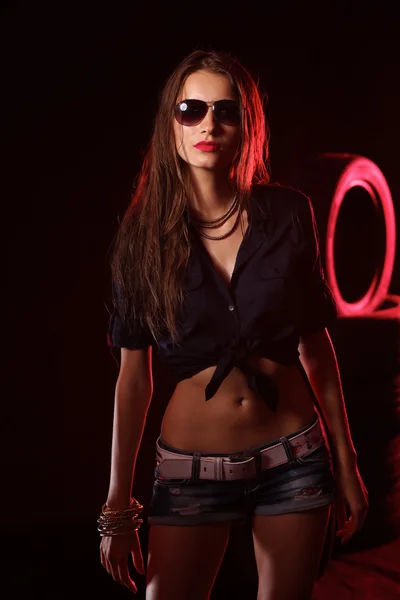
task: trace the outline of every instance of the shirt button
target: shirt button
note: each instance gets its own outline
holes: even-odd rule
[[[234,306],[233,305],[229,305],[228,307],[230,311],[233,311],[234,310]]]

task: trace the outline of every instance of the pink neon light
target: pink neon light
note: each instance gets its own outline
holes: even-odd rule
[[[383,304],[379,306],[377,310],[366,314],[362,313],[355,314],[349,315],[345,315],[341,318],[352,318],[350,319],[360,318],[364,319],[367,317],[370,319],[377,320],[381,319],[385,320],[392,319],[400,319],[400,296],[393,294],[389,294],[385,297],[386,307],[382,308]]]
[[[352,161],[347,165],[340,177],[335,189],[328,220],[326,239],[326,274],[341,316],[372,313],[385,299],[391,282],[395,258],[396,238],[395,214],[391,194],[386,179],[376,164],[367,158],[355,156]],[[379,272],[375,274],[365,295],[357,301],[352,303],[347,302],[341,295],[335,272],[334,255],[334,242],[336,225],[340,208],[348,191],[355,186],[363,187],[369,194],[375,206],[381,205],[385,221],[386,235],[386,247],[384,263],[379,279]]]

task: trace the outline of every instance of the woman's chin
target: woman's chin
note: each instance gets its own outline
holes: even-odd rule
[[[228,169],[230,165],[225,160],[221,160],[220,157],[216,157],[212,158],[210,157],[204,160],[198,160],[188,163],[188,166],[194,170],[198,169],[202,169],[214,171],[219,171]]]

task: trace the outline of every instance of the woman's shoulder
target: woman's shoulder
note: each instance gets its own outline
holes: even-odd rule
[[[275,214],[292,214],[304,210],[308,210],[310,203],[309,197],[302,191],[294,187],[277,183],[269,183],[267,184],[257,184],[252,187],[252,192],[259,206],[267,212]]]

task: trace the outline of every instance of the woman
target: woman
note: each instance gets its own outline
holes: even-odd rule
[[[99,522],[102,564],[117,581],[136,591],[128,572],[128,555],[131,551],[136,570],[145,573],[137,530],[141,505],[130,497],[132,478],[153,388],[151,365],[153,346],[176,375],[177,383],[164,415],[156,450],[157,467],[149,513],[149,536],[146,599],[208,599],[226,548],[231,526],[250,518],[259,580],[258,599],[309,599],[317,576],[333,503],[339,498],[346,501],[351,515],[347,523],[344,502],[337,516],[345,541],[362,527],[368,507],[367,492],[357,468],[357,459],[348,425],[334,350],[326,326],[338,316],[321,268],[317,233],[311,201],[298,191],[268,184],[266,127],[260,94],[250,74],[232,57],[223,53],[194,51],[178,67],[165,84],[151,142],[132,201],[119,229],[112,260],[115,300],[109,331],[109,345],[121,348],[121,365],[116,387],[110,488]],[[325,435],[319,418],[326,420]]]

